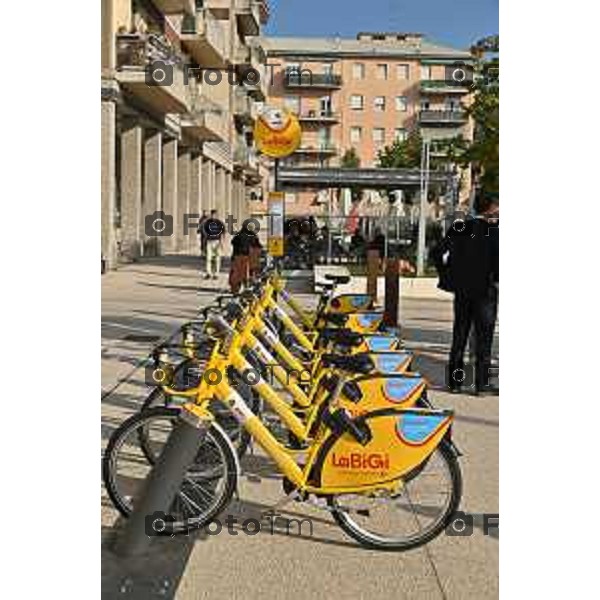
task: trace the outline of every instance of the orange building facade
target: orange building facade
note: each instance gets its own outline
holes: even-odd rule
[[[303,131],[301,147],[281,164],[298,167],[339,166],[345,152],[353,147],[360,160],[360,167],[377,167],[377,152],[418,128],[424,139],[434,140],[462,136],[469,140],[472,136],[472,126],[463,109],[469,103],[469,88],[459,82],[464,72],[462,65],[472,60],[469,52],[441,46],[428,41],[420,34],[392,33],[359,33],[356,39],[322,38],[266,38],[263,43],[267,56],[267,101],[269,105],[284,106],[298,115]],[[314,189],[286,193],[286,213],[297,215],[319,214],[326,210],[327,202]],[[470,182],[466,184],[463,177],[462,193],[468,193]]]

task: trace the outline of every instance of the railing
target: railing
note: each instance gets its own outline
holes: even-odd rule
[[[208,113],[222,116],[225,112],[223,108],[203,94],[197,89],[191,88],[188,97],[189,114],[194,118],[200,117]]]
[[[340,119],[340,114],[332,111],[314,110],[310,110],[302,113],[297,117],[301,120],[312,120],[316,121],[327,120],[334,120],[336,121]]]
[[[469,85],[459,86],[452,82],[445,80],[421,80],[420,85],[422,90],[445,90],[468,91]]]
[[[461,110],[421,110],[419,113],[419,119],[421,123],[461,123],[467,120],[467,114]]]
[[[256,151],[254,148],[250,148],[246,145],[242,143],[238,143],[235,148],[233,156],[234,162],[240,165],[245,168],[252,169],[256,169],[258,166],[258,159]]]
[[[191,35],[203,35],[211,38],[215,38],[215,42],[222,46],[225,46],[226,36],[226,32],[225,28],[220,21],[213,16],[207,9],[197,10],[196,15],[184,15],[181,26],[181,33]]]
[[[137,33],[133,34],[117,34],[116,38],[117,68],[123,69],[129,67],[140,68],[144,68],[151,63],[159,60],[169,64],[182,64],[182,59],[171,46],[167,43],[165,39],[155,34],[146,34]]]
[[[315,74],[306,69],[297,70],[297,69],[285,68],[284,77],[286,87],[341,87],[342,83],[341,75],[335,74]]]
[[[313,144],[309,142],[300,146],[297,151],[303,153],[313,153],[320,154],[337,153],[337,146],[330,142],[318,142]]]

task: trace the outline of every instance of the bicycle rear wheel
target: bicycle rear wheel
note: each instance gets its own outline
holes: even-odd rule
[[[442,532],[458,508],[462,493],[462,477],[456,457],[447,443],[442,442],[424,463],[417,476],[412,470],[409,478],[405,478],[400,492],[392,496],[378,496],[371,493],[357,493],[336,495],[328,498],[334,519],[345,532],[362,545],[372,549],[396,551],[406,550],[426,544]]]
[[[108,495],[117,509],[123,516],[128,517],[156,458],[158,457],[179,417],[179,409],[173,408],[156,407],[136,414],[123,422],[110,438],[103,459],[103,479]],[[222,511],[228,504],[237,486],[237,462],[231,443],[220,427],[213,423],[207,431],[193,463],[189,466],[183,482],[168,512],[173,521],[172,528],[174,533],[181,533],[201,527]],[[140,447],[140,427],[144,429],[145,450]],[[146,454],[149,450],[155,460],[149,463]]]

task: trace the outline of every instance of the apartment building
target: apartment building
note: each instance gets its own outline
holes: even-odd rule
[[[183,215],[216,208],[222,218],[230,214],[241,220],[247,216],[247,199],[261,179],[252,138],[252,129],[257,105],[265,100],[264,52],[259,43],[261,28],[268,20],[268,6],[264,0],[102,0],[102,161],[101,180],[102,218],[102,258],[107,268],[144,256],[168,253],[197,253],[198,243],[193,220],[187,223]],[[157,210],[169,216],[162,225],[173,235],[148,236],[148,227]],[[261,76],[258,82],[245,76],[255,68]]]
[[[469,103],[469,90],[448,77],[463,61],[471,61],[469,52],[446,47],[432,42],[417,33],[359,33],[355,39],[270,37],[264,40],[271,77],[268,93],[268,104],[287,107],[298,115],[303,129],[303,141],[298,151],[284,162],[290,166],[339,166],[342,155],[353,147],[360,158],[360,167],[377,167],[377,152],[397,139],[403,140],[413,129],[419,129],[424,139],[435,140],[461,135],[467,139],[472,137],[472,126],[463,109]],[[291,214],[311,214],[315,212],[315,192],[287,193],[286,210]],[[468,190],[468,182],[463,184],[463,190]]]

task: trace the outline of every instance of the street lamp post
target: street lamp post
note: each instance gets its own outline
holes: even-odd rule
[[[427,202],[429,182],[430,152],[430,145],[429,141],[424,140],[422,148],[420,182],[420,194],[421,192],[418,235],[417,256],[417,275],[421,277],[424,273],[426,241],[426,220]]]

